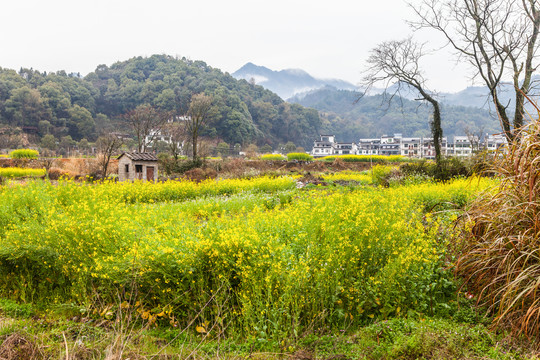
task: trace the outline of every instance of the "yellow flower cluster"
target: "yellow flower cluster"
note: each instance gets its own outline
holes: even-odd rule
[[[6,168],[0,168],[0,177],[12,178],[23,177],[40,177],[45,175],[45,169],[18,168],[16,167],[10,167]]]
[[[325,181],[352,181],[357,182],[363,184],[372,184],[372,175],[368,172],[344,171],[340,172],[321,175]]]

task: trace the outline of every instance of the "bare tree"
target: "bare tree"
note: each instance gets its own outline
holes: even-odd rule
[[[535,57],[538,46],[538,35],[540,27],[540,10],[538,0],[423,0],[419,6],[410,4],[419,19],[411,23],[416,29],[425,28],[433,29],[441,33],[458,54],[461,60],[469,62],[475,70],[474,79],[479,78],[486,84],[500,119],[502,129],[510,142],[516,135],[514,131],[524,125],[524,105],[525,97],[532,88],[532,75],[538,65]],[[515,112],[511,123],[508,107],[510,103],[504,104],[500,92],[500,86],[505,79],[512,79],[515,90]]]
[[[101,176],[104,178],[107,176],[108,169],[110,162],[111,157],[119,150],[123,143],[121,139],[114,135],[110,134],[106,134],[101,136],[97,139],[96,143],[98,154],[97,158]]]
[[[212,97],[201,93],[192,96],[188,112],[188,116],[185,122],[186,133],[190,140],[192,148],[192,153],[193,161],[198,161],[198,139],[201,132],[207,124],[211,117],[212,103]]]
[[[39,159],[40,164],[42,165],[45,170],[46,173],[45,176],[48,180],[49,178],[49,174],[50,170],[53,166],[57,159],[58,158],[50,157],[43,157]]]
[[[482,127],[476,129],[472,129],[468,126],[465,126],[464,129],[463,129],[471,145],[471,148],[474,154],[480,151],[481,141],[482,143],[482,138],[485,132],[484,133],[484,128]]]
[[[366,87],[367,91],[376,84],[383,83],[387,90],[391,84],[396,84],[395,91],[390,96],[388,100],[391,102],[395,95],[400,93],[403,86],[413,88],[418,92],[419,96],[417,100],[429,102],[433,108],[433,118],[430,123],[435,149],[435,157],[438,165],[441,159],[441,150],[442,134],[440,106],[433,93],[428,90],[426,86],[426,81],[420,68],[420,61],[424,55],[423,45],[412,40],[412,37],[407,39],[398,41],[389,41],[381,43],[375,48],[371,50],[370,56],[367,61],[369,66],[362,81]]]
[[[184,150],[183,145],[186,139],[186,128],[182,122],[173,122],[175,121],[165,124],[163,130],[165,135],[168,136],[170,141],[166,144],[169,152],[176,162],[181,154],[182,155]]]
[[[171,118],[171,113],[160,111],[153,107],[148,105],[141,105],[123,115],[124,118],[132,129],[136,138],[137,144],[137,152],[145,152],[148,146],[153,143],[155,139],[162,129],[167,120]]]

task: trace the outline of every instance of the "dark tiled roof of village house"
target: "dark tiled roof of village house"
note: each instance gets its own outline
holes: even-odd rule
[[[119,156],[118,159],[125,155],[126,156],[130,159],[134,161],[158,161],[157,157],[154,154],[148,153],[128,152],[125,152]]]

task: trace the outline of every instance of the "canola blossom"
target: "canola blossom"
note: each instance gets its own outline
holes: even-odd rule
[[[372,176],[370,172],[342,171],[340,172],[327,174],[323,174],[322,177],[325,181],[353,181],[362,184],[372,184]]]
[[[29,177],[40,177],[45,176],[46,171],[43,169],[20,168],[16,167],[8,167],[6,168],[0,168],[0,177],[12,178]]]
[[[196,316],[227,323],[230,328],[250,333],[264,325],[273,324],[268,333],[300,331],[311,326],[340,326],[345,321],[358,323],[413,312],[424,313],[439,296],[449,296],[440,289],[436,292],[426,289],[440,285],[440,269],[448,234],[442,229],[458,215],[451,211],[439,212],[450,204],[464,204],[479,191],[491,185],[488,180],[459,180],[446,184],[425,184],[384,189],[371,187],[296,190],[293,178],[264,178],[194,182],[77,184],[69,181],[53,186],[48,183],[32,182],[26,186],[0,188],[0,295],[22,301],[84,304],[95,307],[114,304],[120,293],[127,305],[137,305],[144,316],[172,325],[185,325]]]

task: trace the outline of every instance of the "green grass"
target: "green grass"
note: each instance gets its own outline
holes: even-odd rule
[[[16,338],[24,345],[10,350],[18,350],[21,358],[29,358],[29,353],[40,354],[43,358],[64,359],[68,353],[74,358],[108,359],[113,355],[117,358],[156,359],[180,358],[213,359],[282,359],[286,358],[312,360],[335,359],[507,359],[538,359],[534,349],[535,343],[522,340],[513,340],[504,333],[494,333],[482,324],[468,324],[449,319],[425,318],[378,321],[355,330],[345,327],[334,332],[322,329],[313,329],[309,332],[292,337],[285,337],[269,342],[262,338],[244,338],[236,336],[221,338],[213,334],[198,333],[194,326],[185,329],[175,328],[152,327],[143,322],[132,323],[127,316],[120,322],[113,320],[94,320],[83,315],[65,317],[60,311],[47,309],[30,317],[14,315],[7,318],[0,301],[0,315],[4,317],[0,327],[0,339]],[[5,349],[0,345],[0,352]]]

